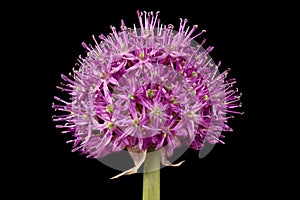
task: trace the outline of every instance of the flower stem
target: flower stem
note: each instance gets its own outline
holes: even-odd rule
[[[153,152],[147,153],[146,159],[144,163],[143,186],[143,196],[142,200],[160,200],[160,151],[155,151]]]

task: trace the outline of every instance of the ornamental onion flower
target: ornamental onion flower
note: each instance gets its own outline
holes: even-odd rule
[[[72,133],[75,139],[69,141],[75,145],[72,151],[79,151],[88,157],[95,158],[101,158],[107,155],[127,149],[136,162],[138,168],[145,160],[145,156],[139,160],[132,154],[140,152],[145,153],[161,150],[161,162],[166,165],[173,165],[166,159],[172,157],[173,150],[184,145],[199,151],[204,145],[205,141],[212,143],[223,143],[222,131],[232,131],[227,123],[232,114],[242,114],[236,108],[242,106],[239,102],[241,96],[233,87],[236,79],[227,79],[228,69],[219,74],[220,61],[216,66],[209,55],[213,47],[204,48],[205,39],[199,44],[193,45],[194,39],[203,34],[205,30],[197,31],[197,25],[187,28],[187,20],[180,19],[179,29],[175,31],[173,25],[163,25],[158,18],[158,12],[137,12],[140,27],[128,28],[122,19],[119,32],[115,27],[111,26],[112,33],[106,36],[102,34],[97,37],[92,37],[95,43],[93,45],[82,43],[87,53],[84,58],[80,57],[76,66],[68,76],[61,75],[63,82],[57,88],[69,94],[70,98],[66,101],[56,96],[57,103],[53,104],[53,109],[65,112],[54,117],[54,121],[64,122],[56,126],[63,129],[63,133]],[[122,173],[121,175],[134,173],[136,169]]]

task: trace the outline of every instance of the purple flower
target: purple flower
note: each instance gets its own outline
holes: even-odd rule
[[[227,124],[228,119],[232,118],[231,114],[242,114],[234,109],[241,106],[239,102],[240,96],[233,87],[236,79],[227,79],[228,69],[220,74],[218,70],[220,62],[217,66],[209,56],[214,47],[204,48],[205,38],[200,44],[194,45],[194,39],[206,31],[204,30],[194,34],[198,26],[186,27],[187,20],[180,19],[180,28],[175,32],[172,25],[163,25],[158,18],[158,11],[155,15],[151,12],[141,12],[137,11],[140,27],[128,28],[122,19],[119,33],[112,25],[112,33],[106,36],[100,35],[98,40],[93,35],[94,45],[81,44],[87,51],[87,56],[79,59],[78,65],[69,76],[61,75],[64,82],[58,88],[70,94],[68,102],[56,97],[54,98],[59,102],[52,105],[55,110],[63,111],[58,116],[54,116],[54,121],[63,122],[56,127],[64,129],[63,133],[71,132],[75,138],[69,142],[74,142],[73,151],[80,151],[89,157],[101,158],[109,154],[130,148],[145,152],[164,148],[165,155],[168,157],[172,155],[174,149],[183,145],[187,145],[191,148],[198,150],[202,148],[206,140],[212,143],[222,142],[222,131],[233,131]]]

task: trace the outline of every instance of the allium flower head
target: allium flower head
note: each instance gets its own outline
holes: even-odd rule
[[[226,79],[229,70],[219,73],[220,62],[217,66],[209,56],[214,47],[204,48],[205,39],[199,44],[193,40],[206,31],[196,31],[198,26],[187,27],[187,20],[180,19],[179,29],[175,32],[173,25],[163,25],[158,18],[158,11],[155,16],[152,12],[141,12],[137,11],[140,28],[128,28],[122,19],[120,31],[111,25],[112,33],[106,35],[93,36],[94,45],[82,44],[88,53],[85,58],[80,57],[77,66],[69,76],[61,75],[64,82],[58,88],[70,94],[70,99],[66,101],[55,97],[59,104],[53,104],[53,108],[65,113],[54,117],[54,121],[60,121],[64,123],[56,127],[65,129],[62,133],[71,132],[75,138],[69,142],[74,142],[74,151],[80,151],[89,157],[100,158],[112,153],[127,149],[134,149],[145,152],[164,148],[165,156],[170,157],[175,148],[186,145],[193,149],[200,150],[203,146],[205,141],[212,143],[222,142],[222,131],[233,131],[227,124],[227,120],[232,117],[231,114],[240,114],[235,108],[240,106],[239,100],[240,96],[233,87],[235,79]]]

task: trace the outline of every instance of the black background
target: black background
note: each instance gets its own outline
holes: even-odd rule
[[[72,146],[64,143],[72,136],[60,134],[60,130],[56,129],[51,117],[54,113],[51,107],[54,95],[63,96],[55,87],[61,81],[60,74],[68,74],[76,62],[79,54],[86,54],[80,42],[93,43],[92,35],[106,34],[110,32],[110,24],[120,28],[120,20],[124,19],[127,26],[138,25],[136,10],[160,11],[160,18],[163,23],[175,25],[175,29],[179,27],[179,18],[188,18],[190,25],[199,24],[198,30],[204,29],[208,30],[201,38],[195,39],[199,42],[205,37],[207,41],[206,45],[211,45],[216,48],[210,54],[216,62],[222,60],[221,71],[231,67],[230,76],[237,79],[237,86],[243,94],[242,98],[244,115],[236,117],[228,123],[234,129],[234,133],[226,133],[225,145],[219,144],[203,159],[198,159],[198,152],[191,150],[187,151],[179,160],[187,160],[182,166],[176,168],[166,167],[161,170],[161,199],[178,199],[231,198],[242,199],[246,197],[257,198],[262,195],[267,196],[281,193],[281,190],[269,189],[270,185],[278,186],[277,182],[280,174],[272,171],[274,154],[280,153],[278,149],[274,151],[269,145],[273,143],[271,134],[275,134],[266,124],[267,118],[271,115],[267,96],[273,92],[269,78],[272,74],[270,61],[266,56],[267,52],[265,47],[273,44],[270,37],[275,21],[279,27],[281,23],[270,16],[276,11],[271,5],[265,6],[255,2],[231,3],[181,1],[183,2],[144,1],[118,2],[113,1],[93,3],[83,1],[78,3],[64,4],[47,3],[26,5],[30,8],[19,17],[25,28],[17,27],[15,33],[22,36],[24,43],[22,51],[26,53],[27,47],[31,47],[30,56],[26,56],[26,72],[34,76],[26,76],[26,82],[32,90],[26,94],[31,96],[25,109],[24,121],[28,122],[22,128],[29,134],[24,137],[30,140],[21,151],[26,155],[26,159],[21,162],[21,173],[17,173],[17,181],[11,185],[22,187],[29,185],[25,193],[43,198],[44,196],[72,198],[82,196],[87,200],[93,196],[98,199],[141,199],[142,191],[142,174],[128,175],[115,180],[108,180],[119,172],[104,165],[96,160],[88,159],[76,153],[71,153]]]

